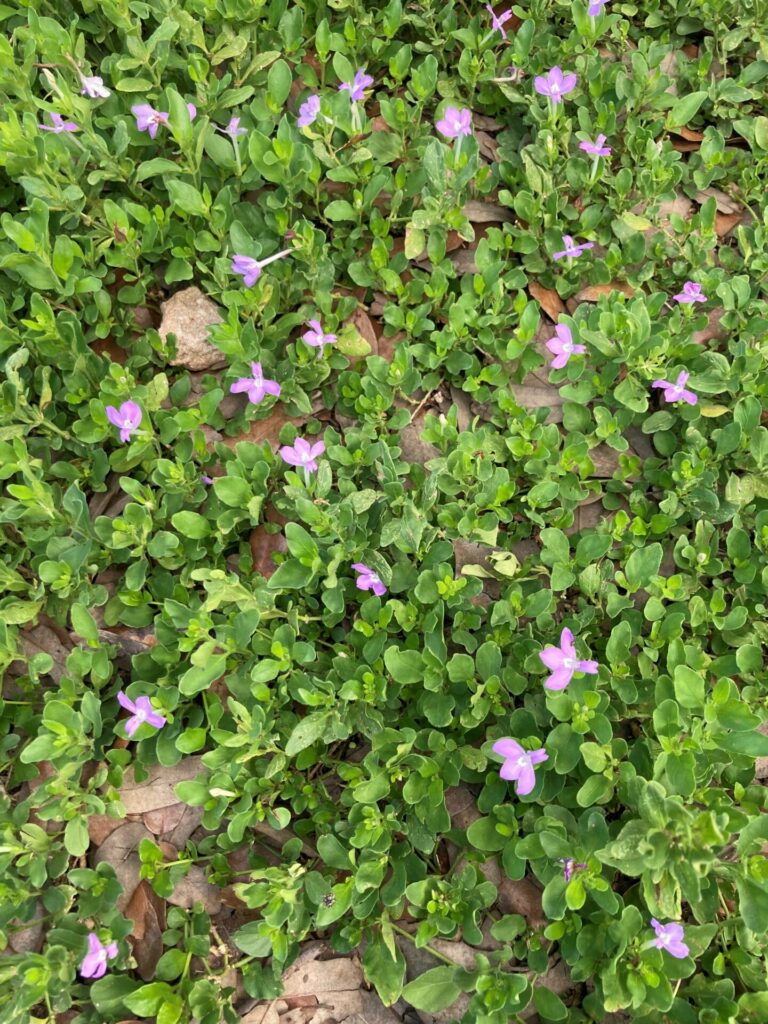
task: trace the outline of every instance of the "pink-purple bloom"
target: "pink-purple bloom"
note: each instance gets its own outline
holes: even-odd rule
[[[513,14],[511,10],[508,10],[497,16],[491,4],[486,4],[486,10],[491,14],[492,29],[500,32],[504,40],[508,38],[503,26],[506,22],[512,18]]]
[[[354,563],[351,567],[359,573],[356,582],[357,589],[364,590],[372,590],[376,596],[382,596],[386,591],[386,587],[381,580],[377,573],[363,563]]]
[[[582,141],[579,145],[580,149],[596,157],[607,156],[611,154],[611,148],[604,146],[607,137],[601,133],[597,137],[594,143],[590,141]]]
[[[239,127],[240,123],[240,118],[234,115],[230,120],[225,128],[221,128],[217,126],[217,130],[229,136],[234,143],[239,135],[247,134],[247,129]]]
[[[471,111],[467,108],[459,109],[452,106],[448,106],[445,111],[443,118],[437,121],[435,127],[445,136],[453,139],[471,135]]]
[[[266,394],[270,394],[278,398],[281,391],[280,384],[273,380],[264,378],[261,364],[257,362],[251,362],[252,377],[241,377],[231,385],[230,392],[235,393],[246,392],[251,403],[258,404],[263,400]]]
[[[138,430],[142,417],[142,411],[138,404],[130,400],[121,404],[119,409],[111,405],[106,407],[106,414],[110,423],[120,429],[119,437],[122,442],[128,442],[133,434]]]
[[[349,90],[351,99],[357,101],[364,99],[364,89],[374,84],[374,78],[367,74],[364,68],[356,72],[352,83],[343,82],[338,87],[339,91],[345,90]]]
[[[158,128],[161,124],[167,125],[169,116],[168,112],[157,111],[150,104],[136,104],[131,107],[131,111],[135,117],[137,130],[141,132],[147,131],[151,139],[155,139]]]
[[[696,302],[707,302],[707,296],[703,294],[701,285],[697,282],[689,281],[684,284],[682,292],[672,297],[681,304],[692,304]]]
[[[244,283],[247,287],[253,286],[259,278],[263,267],[289,254],[293,250],[287,249],[260,260],[240,254],[235,254],[232,259],[231,268],[232,272],[243,277]]]
[[[543,76],[537,76],[534,80],[534,88],[538,93],[549,97],[554,106],[563,101],[563,96],[574,90],[577,83],[577,76],[573,73],[564,74],[559,67],[555,66]]]
[[[317,319],[312,319],[307,322],[307,325],[310,329],[302,335],[302,339],[308,346],[318,348],[318,358],[322,357],[324,350],[324,346],[334,344],[337,340],[337,336],[332,333],[324,333],[321,324]]]
[[[190,119],[190,121],[194,120],[197,114],[197,110],[196,105],[190,102],[186,104]]]
[[[206,474],[201,474],[201,480],[204,484],[208,486],[213,484],[213,478]]]
[[[146,723],[158,729],[163,727],[166,723],[167,719],[153,710],[149,697],[145,696],[140,696],[134,701],[127,697],[122,690],[117,693],[118,703],[125,709],[131,712],[131,716],[124,725],[127,734],[130,738],[142,724]]]
[[[602,11],[602,9],[610,0],[590,0],[590,3],[587,12],[589,16],[598,16]]]
[[[668,952],[675,958],[682,959],[689,955],[689,946],[683,941],[684,935],[684,930],[682,925],[678,923],[671,923],[663,925],[652,917],[651,922],[657,937],[649,943]]]
[[[549,365],[554,369],[564,368],[573,354],[584,354],[587,350],[583,344],[577,344],[573,342],[572,333],[569,327],[563,324],[558,324],[555,328],[555,336],[546,342],[546,348],[556,356]]]
[[[564,690],[568,685],[576,671],[590,674],[597,674],[599,665],[596,661],[584,660],[579,658],[574,645],[574,635],[570,629],[564,628],[561,634],[560,647],[548,647],[538,654],[544,665],[552,671],[544,683],[545,688],[552,690]]]
[[[320,112],[320,108],[321,104],[319,96],[312,94],[299,108],[298,126],[301,128],[308,127],[314,123]]]
[[[591,242],[576,244],[571,236],[567,235],[563,235],[564,250],[554,253],[552,258],[556,261],[565,257],[577,257],[584,251],[592,248],[595,244]]]
[[[505,760],[500,769],[500,778],[509,781],[516,781],[516,794],[522,796],[527,795],[533,790],[536,781],[535,777],[534,766],[549,759],[545,749],[541,748],[531,751],[526,751],[516,740],[509,738],[502,738],[494,743],[492,747],[493,752],[502,756]]]
[[[697,395],[691,391],[687,390],[685,387],[690,375],[687,371],[681,371],[678,375],[676,382],[674,383],[661,379],[652,382],[652,387],[662,389],[665,401],[670,402],[677,402],[682,400],[691,405],[696,405],[698,400]]]
[[[584,869],[588,866],[583,863],[576,863],[574,859],[569,857],[570,858],[562,858],[560,862],[563,864],[563,877],[566,883],[571,880],[574,870]]]
[[[107,972],[107,960],[115,959],[118,954],[118,946],[114,941],[105,946],[101,942],[95,933],[88,933],[88,945],[89,949],[80,966],[80,973],[82,977],[99,979]]]
[[[90,98],[106,98],[111,95],[111,91],[103,85],[103,79],[99,76],[87,76],[81,75],[81,82],[83,87],[81,91],[81,95],[86,95]]]
[[[79,127],[72,121],[64,121],[63,116],[55,112],[50,112],[50,117],[53,125],[48,125],[41,123],[37,124],[40,129],[54,133],[71,132],[75,132],[79,131]]]
[[[325,443],[321,440],[313,444],[302,438],[297,438],[292,446],[281,446],[279,452],[284,461],[290,465],[303,469],[307,472],[314,472],[318,469],[316,458],[325,452]]]

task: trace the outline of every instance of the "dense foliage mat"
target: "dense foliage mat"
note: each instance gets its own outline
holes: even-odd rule
[[[768,5],[762,0],[534,0],[511,9],[460,0],[78,0],[0,4],[0,480],[0,668],[4,673],[0,714],[0,1017],[4,1023],[237,1022],[244,999],[274,999],[305,940],[321,937],[340,955],[356,950],[381,1000],[473,1024],[539,1021],[743,1024],[768,1020],[766,798],[768,511],[768,249]],[[435,948],[431,970],[414,972],[403,950]],[[475,963],[454,963],[442,939],[476,950]]]

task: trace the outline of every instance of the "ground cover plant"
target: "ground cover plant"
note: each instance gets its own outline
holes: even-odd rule
[[[4,1024],[156,1021],[160,1024],[321,1024],[328,1020],[481,1024],[515,1021],[746,1024],[768,1020],[767,728],[768,417],[768,5],[762,0],[543,0],[490,6],[463,0],[61,0],[0,5],[0,525],[0,893],[0,1019]]]

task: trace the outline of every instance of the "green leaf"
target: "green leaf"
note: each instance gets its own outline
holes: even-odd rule
[[[305,565],[310,565],[319,554],[317,544],[311,536],[299,523],[290,522],[285,525],[284,531],[289,551],[296,558]]]
[[[185,672],[179,680],[179,690],[183,695],[191,696],[207,688],[210,684],[223,675],[226,669],[227,654],[218,654],[210,657],[204,665],[192,667]]]
[[[419,651],[401,650],[394,646],[390,646],[384,653],[385,666],[394,680],[402,684],[410,684],[419,682],[423,677],[424,669],[422,656]]]
[[[644,587],[651,583],[653,577],[658,575],[663,555],[661,543],[655,542],[638,549],[631,553],[624,567],[624,573],[628,582],[633,589]]]
[[[705,695],[705,680],[701,675],[685,665],[677,665],[674,671],[674,685],[675,697],[681,706],[690,709],[698,709],[703,707]]]
[[[183,536],[190,539],[201,539],[208,536],[211,532],[211,527],[209,521],[203,516],[197,513],[189,511],[183,511],[174,514],[171,518],[171,522],[174,528]]]
[[[761,885],[750,878],[738,878],[736,882],[739,899],[739,911],[746,925],[751,931],[761,935],[765,933],[765,924],[768,919],[768,890],[765,885]]]
[[[289,95],[292,84],[292,74],[289,66],[283,59],[279,59],[274,62],[270,68],[267,79],[267,86],[270,98],[272,99],[277,107],[282,107]]]
[[[215,495],[223,504],[233,508],[246,508],[253,495],[252,487],[242,477],[228,476],[215,478],[213,487]]]
[[[406,962],[400,949],[396,946],[394,959],[380,932],[368,939],[362,960],[362,965],[366,979],[373,984],[384,1006],[392,1006],[401,995],[405,978]]]
[[[79,815],[67,822],[64,833],[64,844],[67,851],[71,855],[75,857],[79,857],[84,855],[88,849],[90,843],[87,819],[84,815]]]
[[[209,212],[209,208],[200,192],[193,186],[177,179],[169,179],[165,183],[172,201],[177,208],[188,214],[206,217]]]
[[[443,966],[429,970],[406,985],[401,993],[405,1000],[418,1010],[422,1010],[435,1013],[445,1009],[453,1004],[461,994],[462,990],[454,980],[459,969]]]
[[[166,1005],[177,1006],[178,1010],[175,1019],[180,1016],[182,1005],[180,996],[165,982],[153,982],[142,986],[123,998],[123,1002],[128,1009],[140,1017],[149,1017],[157,1014],[160,1008]]]
[[[269,590],[300,589],[306,586],[314,575],[313,569],[300,563],[298,560],[291,558],[282,563],[268,581],[267,586]]]
[[[325,711],[310,714],[300,721],[294,728],[287,742],[285,749],[285,754],[291,757],[308,747],[317,740],[322,738],[325,733],[325,728],[329,718],[329,712]]]
[[[82,604],[77,603],[72,605],[71,611],[72,626],[76,634],[86,640],[90,645],[97,646],[99,642],[98,627],[96,621],[88,610]]]
[[[324,210],[324,214],[327,219],[333,221],[350,221],[354,222],[358,220],[358,214],[349,202],[345,200],[335,200],[326,205]]]
[[[679,127],[686,126],[698,111],[707,97],[707,91],[697,91],[678,99],[674,104],[668,114],[666,124],[667,128]]]

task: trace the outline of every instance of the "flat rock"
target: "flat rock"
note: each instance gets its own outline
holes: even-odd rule
[[[222,322],[223,318],[217,306],[196,287],[192,286],[176,293],[162,306],[162,321],[157,331],[165,343],[170,333],[176,335],[177,355],[170,361],[173,366],[184,366],[190,370],[197,371],[226,366],[228,359],[209,340],[209,330],[211,326]]]

